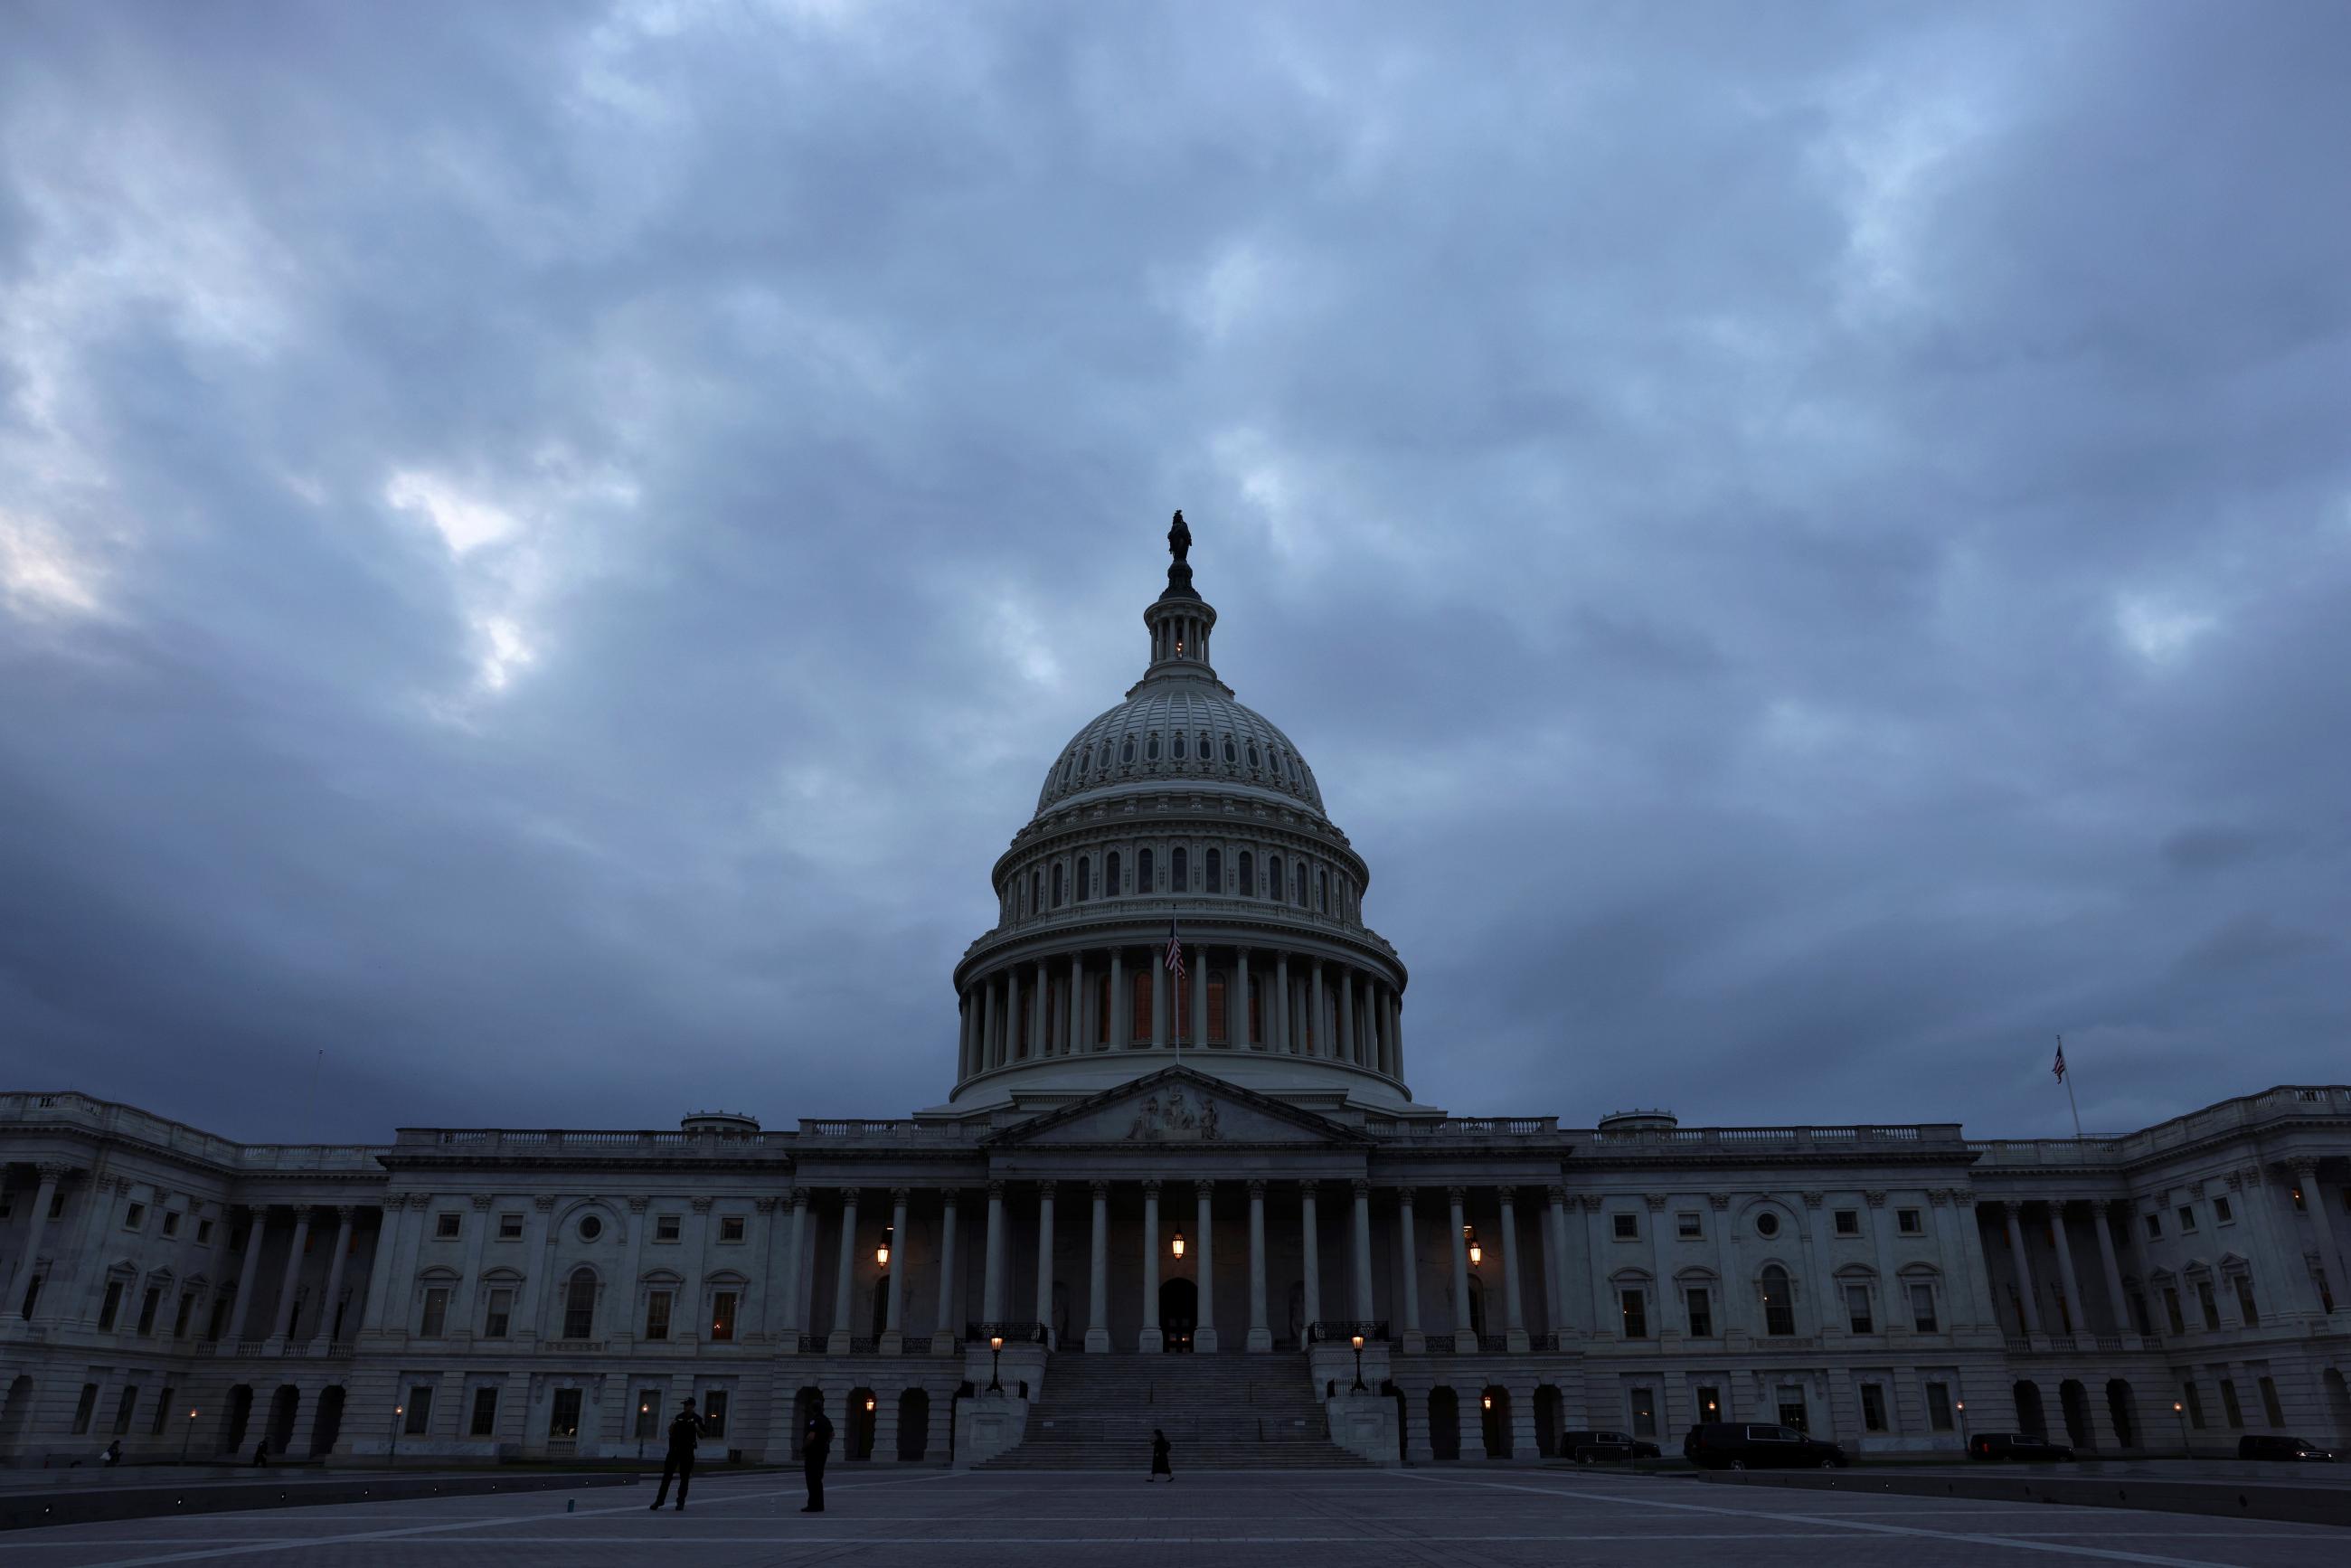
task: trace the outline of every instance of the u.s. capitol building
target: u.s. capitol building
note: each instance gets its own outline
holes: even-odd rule
[[[1194,590],[1180,516],[1165,591],[1144,609],[1150,654],[1141,680],[1050,759],[1033,816],[993,868],[1000,916],[956,966],[957,1059],[946,1102],[899,1119],[807,1119],[784,1131],[728,1113],[691,1115],[675,1132],[404,1127],[384,1146],[240,1145],[144,1111],[67,1092],[0,1094],[0,1458],[29,1465],[122,1441],[130,1458],[271,1453],[450,1460],[631,1456],[689,1393],[713,1418],[708,1452],[789,1459],[805,1405],[823,1401],[854,1459],[1135,1464],[1149,1424],[1169,1425],[1204,1459],[1369,1463],[1549,1453],[1563,1428],[1620,1428],[1667,1448],[1705,1418],[1788,1423],[1867,1452],[1958,1451],[1964,1428],[2041,1428],[2087,1450],[2231,1449],[2240,1431],[2350,1439],[2351,1087],[2272,1087],[2119,1138],[1971,1141],[1958,1124],[1689,1128],[1646,1112],[1563,1126],[1553,1114],[1455,1115],[1413,1099],[1413,1051],[1445,1049],[1446,1021],[1410,1014],[1404,958],[1366,924],[1369,863],[1326,814],[1314,772],[1281,729],[1238,701],[1209,664],[1217,613]]]

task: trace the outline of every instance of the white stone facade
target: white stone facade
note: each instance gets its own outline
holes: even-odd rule
[[[1352,1447],[1401,1442],[1416,1459],[1536,1455],[1564,1427],[1624,1427],[1671,1451],[1698,1419],[1792,1419],[1864,1451],[1957,1451],[1964,1427],[2041,1427],[2095,1450],[2232,1449],[2238,1433],[2273,1430],[2350,1442],[2351,1087],[2273,1088],[2116,1139],[1970,1142],[1956,1124],[1693,1129],[1643,1113],[1562,1129],[1554,1117],[1458,1117],[1413,1101],[1405,1075],[1404,965],[1362,918],[1370,868],[1327,817],[1311,771],[1280,731],[1235,701],[1206,663],[1215,612],[1193,593],[1180,517],[1167,591],[1145,611],[1152,655],[1143,681],[1056,756],[1037,810],[994,869],[1000,920],[957,965],[958,1051],[949,1100],[901,1120],[804,1120],[786,1133],[730,1114],[690,1116],[678,1132],[405,1129],[376,1147],[241,1146],[134,1108],[67,1092],[0,1094],[0,1461],[89,1455],[118,1436],[132,1456],[278,1453],[476,1459],[631,1456],[686,1393],[724,1413],[709,1454],[789,1459],[802,1402],[821,1398],[841,1427],[842,1458],[937,1462],[1006,1440],[1063,1357],[1180,1353],[1289,1357]],[[995,1378],[1008,1396],[956,1438],[958,1398]],[[1376,1404],[1346,1400],[1357,1332]],[[1172,927],[1188,960],[1180,995],[1163,964]]]

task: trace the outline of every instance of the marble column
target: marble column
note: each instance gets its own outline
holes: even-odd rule
[[[1213,1261],[1212,1202],[1214,1181],[1202,1179],[1195,1183],[1197,1197],[1198,1252],[1196,1280],[1198,1293],[1198,1312],[1193,1347],[1200,1354],[1215,1354],[1219,1348],[1213,1319]]]
[[[41,1279],[43,1293],[49,1291],[46,1277],[38,1266],[41,1249],[46,1240],[50,1214],[59,1185],[71,1168],[60,1162],[47,1161],[37,1166],[38,1182],[28,1222],[27,1243],[19,1267],[10,1284],[16,1296],[11,1304],[23,1312],[27,1310],[26,1295],[32,1291],[31,1281]],[[37,1300],[30,1305],[37,1309],[39,1304]]]
[[[1036,1322],[1048,1327],[1048,1349],[1052,1348],[1050,1333],[1053,1323],[1052,1306],[1052,1288],[1054,1278],[1054,1226],[1055,1184],[1049,1180],[1039,1183]]]
[[[1593,1335],[1603,1339],[1620,1339],[1623,1327],[1620,1306],[1608,1278],[1606,1246],[1602,1234],[1604,1197],[1596,1193],[1579,1194],[1584,1216],[1584,1237],[1587,1274],[1594,1312]],[[1729,1237],[1718,1210],[1717,1224],[1719,1254],[1726,1299],[1723,1305],[1727,1316],[1732,1301],[1749,1293],[1744,1285],[1735,1282]]]
[[[2021,1301],[2026,1333],[2039,1335],[2043,1331],[2020,1223],[2020,1205],[2014,1198],[2003,1201],[2005,1227],[2016,1287]]]
[[[984,1262],[983,1318],[987,1323],[1000,1323],[1005,1321],[1004,1285],[1006,1241],[1004,1207],[1004,1183],[993,1180],[987,1185],[987,1212]]]
[[[1269,1353],[1272,1347],[1267,1311],[1265,1218],[1264,1210],[1266,1182],[1261,1178],[1250,1178],[1247,1184],[1249,1204],[1249,1321],[1245,1348],[1249,1353]]]
[[[1125,989],[1123,948],[1113,947],[1110,956],[1110,987],[1109,1017],[1104,1019],[1102,1033],[1112,1050],[1123,1050],[1131,1047],[1133,1035],[1131,998]]]
[[[1572,1328],[1565,1308],[1565,1191],[1562,1186],[1546,1188],[1544,1246],[1544,1281],[1547,1300],[1546,1317],[1551,1333],[1563,1337]]]
[[[1358,1321],[1368,1322],[1374,1318],[1369,1207],[1369,1181],[1359,1178],[1353,1181],[1354,1288],[1353,1314]]]
[[[1301,1246],[1304,1333],[1311,1338],[1312,1326],[1322,1318],[1320,1290],[1319,1246],[1316,1183],[1311,1179],[1300,1182],[1301,1207]]]
[[[266,1231],[266,1208],[258,1207],[249,1207],[246,1248],[225,1338],[235,1343],[244,1337],[251,1303],[256,1291],[257,1268]],[[395,1288],[405,1290],[405,1281],[395,1281]],[[50,1294],[50,1287],[44,1285],[44,1295]]]
[[[1089,1313],[1083,1350],[1090,1354],[1106,1354],[1113,1348],[1107,1326],[1107,1279],[1108,1259],[1107,1180],[1095,1180],[1091,1183],[1092,1210]]]
[[[1030,1007],[1029,1057],[1040,1060],[1052,1054],[1050,1040],[1050,985],[1048,961],[1040,956],[1035,963]]]
[[[1160,1266],[1159,1261],[1160,1226],[1159,1221],[1160,1181],[1155,1178],[1143,1182],[1144,1206],[1142,1236],[1143,1285],[1142,1324],[1136,1349],[1144,1354],[1156,1354],[1164,1349],[1159,1316]]]
[[[1530,1339],[1524,1326],[1519,1251],[1519,1241],[1514,1211],[1514,1189],[1508,1185],[1499,1187],[1500,1224],[1503,1240],[1506,1349],[1509,1354],[1525,1354],[1530,1348]]]
[[[1353,1064],[1361,1065],[1361,1054],[1353,1025],[1353,1008],[1354,973],[1348,966],[1340,965],[1333,967],[1337,994],[1336,1055],[1339,1060]]]
[[[1955,1211],[1955,1228],[1959,1236],[1964,1266],[1962,1270],[1975,1301],[1975,1322],[1984,1328],[1998,1329],[2000,1325],[1980,1228],[1978,1222],[1976,1196],[1967,1188],[1954,1188],[1949,1190]]]
[[[1453,1289],[1457,1354],[1474,1354],[1479,1347],[1477,1336],[1471,1326],[1468,1271],[1463,1207],[1466,1192],[1462,1186],[1448,1187],[1449,1237],[1453,1258]]]
[[[1371,1062],[1374,1070],[1384,1074],[1388,1072],[1384,1030],[1382,1022],[1383,1004],[1383,986],[1375,978],[1366,983],[1366,1025]]]
[[[1308,1031],[1312,1054],[1322,1059],[1334,1059],[1337,1055],[1326,1015],[1323,984],[1323,967],[1321,958],[1311,959],[1309,970]]]
[[[781,1335],[786,1352],[797,1352],[799,1335],[805,1330],[804,1313],[800,1310],[802,1261],[806,1249],[806,1222],[809,1195],[805,1188],[792,1187],[784,1196],[790,1207],[788,1249],[781,1290]],[[642,1228],[642,1222],[632,1228],[633,1233]]]
[[[1415,1188],[1405,1186],[1398,1189],[1398,1224],[1403,1258],[1403,1332],[1406,1337],[1405,1350],[1414,1351],[1420,1349],[1421,1334],[1416,1226],[1415,1208]]]
[[[314,1339],[329,1346],[334,1343],[331,1337],[338,1302],[352,1239],[355,1206],[337,1206],[338,1225],[324,1296]],[[468,1288],[475,1283],[469,1273]]]
[[[974,988],[978,998],[981,1059],[983,1070],[999,1066],[994,981],[987,980]]]
[[[1170,986],[1167,982],[1173,972],[1165,968],[1164,955],[1146,948],[1146,965],[1137,972],[1138,985],[1147,980],[1151,986],[1152,1008],[1152,1048],[1157,1051],[1168,1049],[1171,1036],[1173,1004]]]
[[[1193,991],[1190,1008],[1190,1039],[1186,1042],[1195,1049],[1206,1049],[1209,1040],[1208,996],[1207,984],[1210,963],[1209,948],[1205,944],[1194,948],[1187,962],[1187,974]]]
[[[1022,990],[1019,967],[1008,966],[1004,977],[1007,997],[1004,1023],[1003,1060],[1008,1064],[1022,1059]]]
[[[2071,1333],[2083,1333],[2089,1332],[2066,1229],[2066,1205],[2063,1200],[2050,1199],[2048,1205],[2052,1233],[2059,1264],[2059,1280],[2064,1293],[2064,1301]]]
[[[2304,1196],[2304,1215],[2313,1223],[2321,1265],[2336,1314],[2351,1311],[2351,1280],[2346,1279],[2342,1253],[2320,1176],[2318,1163],[2314,1158],[2298,1157],[2290,1162],[2294,1183]],[[2317,1304],[2324,1308],[2323,1297]]]
[[[385,1299],[390,1295],[394,1238],[398,1223],[392,1216],[399,1211],[390,1201],[379,1208],[378,1233],[373,1245],[368,1282],[358,1333],[373,1333],[381,1330]],[[517,1313],[516,1323],[527,1333],[529,1321]],[[192,1331],[198,1333],[204,1332],[200,1322]],[[224,1221],[228,1213],[224,1207]]]
[[[1238,999],[1228,1031],[1238,1049],[1263,1050],[1264,1042],[1251,1028],[1250,981],[1249,964],[1250,949],[1241,946],[1236,953],[1236,977]]]
[[[836,1355],[849,1354],[853,1332],[852,1291],[856,1264],[858,1188],[842,1187],[840,1215],[840,1239],[832,1314],[827,1353]]]
[[[1084,964],[1082,952],[1071,955],[1068,996],[1064,1010],[1064,1030],[1061,1048],[1063,1055],[1074,1055],[1079,1051],[1084,997]]]
[[[891,1189],[893,1245],[891,1265],[886,1276],[883,1354],[894,1353],[903,1342],[904,1305],[908,1264],[909,1239],[908,1213],[910,1188],[903,1186]]]
[[[959,1213],[957,1189],[949,1186],[942,1194],[941,1234],[937,1282],[937,1301],[931,1346],[934,1354],[951,1353],[962,1331],[963,1295],[957,1289],[956,1248]]]
[[[972,1012],[969,995],[967,991],[958,1000],[958,1078],[967,1078],[972,1075],[971,1059],[972,1053]]]
[[[281,1286],[281,1291],[270,1336],[274,1340],[283,1341],[290,1332],[296,1302],[296,1296],[310,1226],[310,1208],[306,1205],[295,1208],[296,1222]]]
[[[1401,1080],[1405,1071],[1403,1064],[1403,1034],[1401,1016],[1401,993],[1392,993],[1390,998],[1390,1051],[1392,1061],[1392,1074]]]

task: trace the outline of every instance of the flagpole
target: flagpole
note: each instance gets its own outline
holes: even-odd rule
[[[2077,1141],[2082,1140],[2084,1136],[2079,1117],[2078,1107],[2074,1090],[2072,1070],[2069,1063],[2063,1079],[2066,1088]],[[2063,1041],[2061,1033],[2057,1038],[2059,1051],[2062,1059]]]

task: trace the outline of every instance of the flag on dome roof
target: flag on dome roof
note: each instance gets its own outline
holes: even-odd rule
[[[2066,1068],[2061,1035],[2058,1040],[2053,1072],[2058,1081],[2064,1082],[2066,1076]]]

